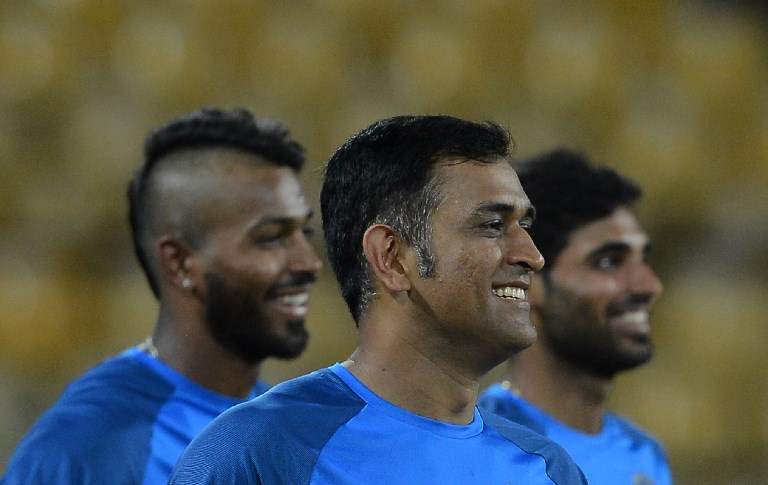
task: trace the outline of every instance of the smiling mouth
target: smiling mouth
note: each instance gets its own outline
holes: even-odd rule
[[[614,316],[610,319],[612,325],[615,329],[619,333],[634,339],[647,339],[651,331],[649,312],[645,309],[628,311]]]
[[[519,300],[527,300],[527,291],[522,288],[509,286],[499,287],[492,288],[492,293],[496,296],[504,299]]]
[[[627,312],[614,319],[625,321],[628,324],[638,325],[647,323],[649,320],[649,315],[647,311],[639,310],[635,311]]]
[[[304,293],[300,293],[284,295],[281,296],[276,299],[279,303],[286,305],[293,306],[301,306],[306,305],[309,299],[309,293],[305,292]]]
[[[303,318],[308,313],[309,291],[299,291],[276,296],[273,301],[278,305],[282,312],[287,314],[293,318]]]

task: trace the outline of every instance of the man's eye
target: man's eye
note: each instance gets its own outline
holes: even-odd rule
[[[277,242],[281,240],[282,236],[281,234],[272,234],[270,235],[264,235],[257,238],[255,240],[256,243],[264,244],[273,243]]]
[[[482,228],[494,233],[498,232],[502,232],[504,229],[504,222],[498,219],[486,222],[481,225]]]
[[[311,239],[315,234],[315,229],[312,227],[306,226],[302,228],[302,232],[306,238]]]
[[[280,243],[286,235],[284,231],[269,231],[254,236],[252,240],[255,244],[260,245],[272,245]]]
[[[525,230],[529,232],[532,228],[533,226],[533,220],[529,218],[524,218],[519,221],[519,226]]]
[[[618,266],[620,262],[618,259],[612,256],[603,256],[594,261],[594,267],[602,270],[607,270],[612,269]]]

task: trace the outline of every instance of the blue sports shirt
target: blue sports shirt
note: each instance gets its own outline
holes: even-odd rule
[[[670,469],[664,451],[659,443],[646,433],[625,419],[611,413],[605,413],[602,432],[593,435],[582,432],[566,425],[545,413],[530,403],[498,384],[488,388],[480,398],[479,407],[526,426],[546,436],[565,448],[583,471],[591,485],[670,485],[672,481]]]
[[[202,432],[183,454],[170,481],[173,485],[200,484],[340,485],[353,484],[434,484],[447,485],[485,484],[586,484],[579,469],[561,448],[549,440],[523,427],[476,409],[473,421],[466,425],[449,424],[417,415],[390,403],[375,394],[339,363],[329,368],[280,384],[260,397],[227,411]]]
[[[178,457],[191,440],[213,419],[227,409],[243,401],[217,394],[193,382],[167,365],[136,348],[131,348],[97,366],[69,385],[57,403],[44,413],[19,444],[7,467],[4,485],[49,484],[166,484]],[[268,389],[261,381],[253,390],[254,397]]]

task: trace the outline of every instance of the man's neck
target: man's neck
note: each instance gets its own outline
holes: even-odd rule
[[[556,419],[571,427],[590,434],[599,433],[602,429],[606,403],[613,381],[609,378],[599,377],[577,368],[546,351],[539,345],[535,345],[514,358],[506,374],[506,379],[513,391]]]
[[[198,321],[191,315],[181,315],[177,312],[173,313],[161,307],[152,340],[157,350],[158,358],[191,380],[217,393],[236,398],[243,399],[249,396],[259,377],[260,363],[250,364],[234,356],[211,338],[204,328],[204,322]]]
[[[393,404],[419,415],[454,424],[466,424],[472,422],[479,388],[479,381],[484,374],[472,371],[450,357],[452,352],[441,350],[429,342],[429,337],[401,331],[410,325],[388,322],[368,322],[362,325],[360,331],[360,345],[343,365],[378,395]],[[418,328],[416,322],[409,328]]]

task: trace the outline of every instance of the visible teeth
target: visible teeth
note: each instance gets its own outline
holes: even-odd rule
[[[496,296],[506,298],[521,299],[525,299],[526,295],[524,289],[520,288],[507,286],[502,288],[493,288],[492,291]]]
[[[309,293],[299,293],[297,294],[293,294],[280,296],[278,299],[280,303],[288,305],[305,305],[308,301],[309,297]]]
[[[628,312],[621,316],[622,320],[633,323],[644,323],[648,321],[648,311],[639,310],[638,311]]]

